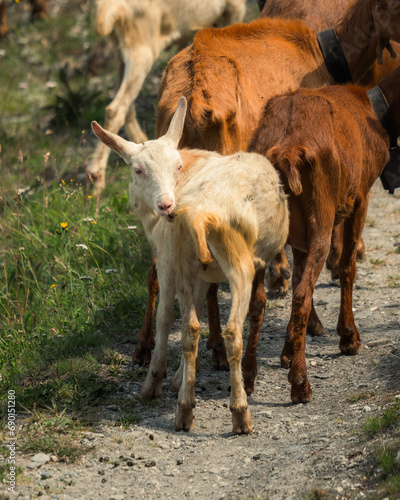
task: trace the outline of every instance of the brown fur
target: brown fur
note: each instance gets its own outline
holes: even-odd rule
[[[377,119],[364,89],[352,86],[332,86],[320,90],[300,89],[286,95],[274,97],[267,103],[258,129],[252,139],[249,149],[266,155],[281,173],[283,183],[289,196],[291,219],[288,242],[292,245],[294,259],[292,312],[281,357],[282,366],[291,368],[288,376],[292,386],[291,396],[294,403],[311,401],[312,391],[307,379],[305,359],[305,347],[306,327],[312,307],[312,296],[315,284],[329,252],[332,230],[344,222],[343,250],[339,267],[339,274],[342,292],[340,314],[337,329],[340,339],[340,350],[346,354],[355,354],[361,350],[360,336],[355,325],[352,310],[352,290],[355,273],[356,254],[367,212],[369,190],[381,172],[388,159],[388,136]]]
[[[265,4],[260,14],[260,17],[278,17],[286,19],[298,19],[303,21],[313,30],[319,32],[327,29],[335,25],[344,15],[352,0],[268,0]],[[397,68],[400,63],[400,58],[393,59],[387,51],[383,55],[383,65],[380,64],[376,61],[360,80],[360,84],[369,88],[375,85],[385,76]],[[400,44],[396,42],[392,42],[392,44],[398,54],[400,54]]]

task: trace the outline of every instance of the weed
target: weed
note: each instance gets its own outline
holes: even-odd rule
[[[350,396],[347,399],[347,401],[354,403],[355,402],[362,401],[366,401],[375,397],[375,393],[371,392],[361,392],[361,393]]]
[[[396,398],[396,402],[391,406],[383,411],[382,415],[374,416],[368,418],[363,427],[363,431],[366,437],[370,438],[379,433],[391,427],[399,426],[400,420],[400,403]]]
[[[377,267],[380,266],[384,265],[385,262],[383,260],[379,259],[369,259],[369,260],[372,265]]]
[[[400,275],[396,275],[394,276],[388,276],[389,287],[394,288],[399,288],[400,286]]]

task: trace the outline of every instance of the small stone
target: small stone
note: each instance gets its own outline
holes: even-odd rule
[[[100,475],[105,475],[105,471],[103,470],[99,470],[98,473]]]
[[[184,461],[183,459],[177,459],[176,462],[177,465],[182,465]]]
[[[156,463],[153,459],[153,461],[148,461],[145,463],[145,467],[152,467],[156,466]]]
[[[41,465],[48,463],[51,459],[51,456],[47,454],[43,453],[36,453],[31,459],[31,461]]]
[[[44,480],[48,479],[52,477],[52,474],[48,471],[42,471],[41,475],[41,479]]]

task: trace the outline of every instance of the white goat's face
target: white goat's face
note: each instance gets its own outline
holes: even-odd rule
[[[172,220],[175,207],[175,196],[176,180],[182,168],[181,158],[177,148],[183,129],[187,106],[186,97],[180,97],[176,111],[166,134],[158,139],[139,144],[127,141],[119,136],[104,129],[96,122],[92,122],[92,129],[96,136],[105,144],[119,154],[132,169],[131,176],[130,191],[131,199],[139,198],[160,215]]]
[[[172,221],[175,207],[175,200],[176,182],[182,167],[181,157],[178,151],[170,145],[168,140],[163,137],[157,140],[144,143],[138,151],[132,154],[130,163],[131,167],[131,177],[130,190],[131,196],[139,198],[145,203],[156,211],[159,215],[164,216],[167,220]]]

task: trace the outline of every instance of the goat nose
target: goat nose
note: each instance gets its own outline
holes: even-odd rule
[[[166,200],[161,202],[159,201],[158,200],[157,205],[159,209],[159,210],[165,212],[172,207],[173,203],[172,200]]]

